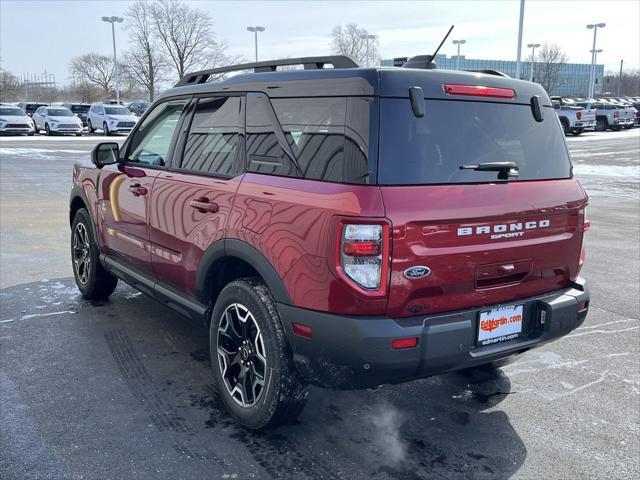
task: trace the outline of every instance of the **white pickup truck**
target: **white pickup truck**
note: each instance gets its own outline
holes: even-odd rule
[[[561,97],[553,96],[551,98],[556,113],[564,130],[565,135],[570,133],[576,136],[588,129],[595,129],[596,123],[596,110],[572,105],[565,103]]]

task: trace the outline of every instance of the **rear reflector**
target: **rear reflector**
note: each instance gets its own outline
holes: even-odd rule
[[[393,339],[391,342],[391,349],[397,349],[412,348],[417,346],[418,341],[418,337],[408,337],[410,338]]]
[[[585,232],[589,230],[591,226],[591,224],[590,220],[586,219],[585,218],[583,225],[583,231],[585,231]]]
[[[304,325],[296,323],[292,323],[292,326],[294,334],[304,337],[308,338],[312,338],[312,328],[309,326]]]
[[[583,303],[579,304],[579,312],[586,310],[588,307],[588,302],[581,302]]]
[[[517,95],[513,89],[493,87],[466,85],[445,84],[444,89],[445,93],[453,95],[480,96],[498,98],[513,98]]]

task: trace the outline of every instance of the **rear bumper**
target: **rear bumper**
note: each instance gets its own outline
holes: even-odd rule
[[[307,381],[322,386],[336,388],[366,388],[387,383],[398,383],[489,363],[533,348],[562,337],[582,324],[588,312],[589,292],[583,279],[578,279],[570,288],[530,298],[509,302],[524,305],[523,335],[519,338],[502,343],[485,346],[476,346],[479,312],[495,307],[490,305],[479,308],[427,316],[405,318],[396,320],[385,317],[359,317],[330,314],[302,309],[278,303],[278,308],[293,350],[295,366]],[[418,337],[417,347],[396,350],[391,349],[391,339]],[[312,338],[301,337],[293,333],[292,322],[312,327]],[[585,309],[578,311],[581,304],[587,304]]]
[[[596,122],[595,118],[594,120],[590,121],[578,121],[574,123],[573,128],[585,128],[583,129],[595,128]]]

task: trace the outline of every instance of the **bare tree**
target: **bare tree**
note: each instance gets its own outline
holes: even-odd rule
[[[4,69],[0,68],[0,102],[5,102],[17,99],[22,89],[19,81],[17,77],[10,72]]]
[[[70,72],[75,82],[80,82],[84,81],[97,86],[101,88],[105,94],[110,94],[113,89],[113,59],[109,56],[91,52],[87,54],[81,55],[72,59],[70,63]]]
[[[158,85],[165,77],[169,64],[167,60],[161,53],[158,45],[158,41],[154,31],[155,22],[152,14],[153,6],[144,0],[137,0],[129,8],[126,13],[126,24],[129,32],[130,50],[123,55],[123,64],[126,72],[135,83],[148,91],[149,100],[153,101]]]
[[[534,77],[534,81],[542,85],[549,94],[553,94],[556,88],[561,86],[561,70],[568,61],[568,57],[558,44],[554,43],[553,44],[545,43],[539,50],[535,58]]]
[[[628,69],[622,71],[622,77],[620,77],[619,71],[607,71],[604,76],[602,88],[604,92],[609,92],[617,94],[619,88],[620,90],[620,95],[627,96],[636,96],[640,95],[640,70],[634,69]]]
[[[378,49],[379,43],[377,38],[368,40],[368,50],[367,47],[367,37],[369,33],[365,28],[358,28],[357,24],[348,24],[343,28],[341,25],[335,26],[330,35],[333,53],[349,56],[362,65],[369,66],[375,65],[379,63],[379,56]]]
[[[158,0],[150,5],[154,28],[163,52],[170,61],[179,79],[188,72],[227,64],[230,60],[226,54],[227,45],[223,42],[218,42],[214,37],[212,19],[207,13],[175,0]]]

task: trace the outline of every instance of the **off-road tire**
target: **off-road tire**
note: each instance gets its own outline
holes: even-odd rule
[[[85,298],[91,300],[104,300],[108,298],[115,289],[119,280],[104,269],[99,260],[99,250],[93,235],[91,219],[88,212],[85,208],[81,208],[76,213],[72,224],[71,239],[71,254],[72,266],[77,287]],[[79,247],[87,251],[83,258],[89,260],[82,269],[80,266],[79,255]],[[77,233],[83,240],[85,231],[87,242],[81,246],[76,241]]]
[[[289,423],[301,413],[308,399],[309,388],[301,379],[293,363],[292,354],[275,302],[269,289],[259,278],[244,278],[229,283],[219,295],[212,313],[210,329],[210,355],[217,391],[228,412],[241,424],[247,428],[255,430],[266,429]],[[224,378],[221,356],[218,352],[219,329],[223,323],[223,315],[235,305],[244,306],[251,314],[262,336],[265,362],[263,381],[264,386],[251,406],[243,406],[234,399]]]

